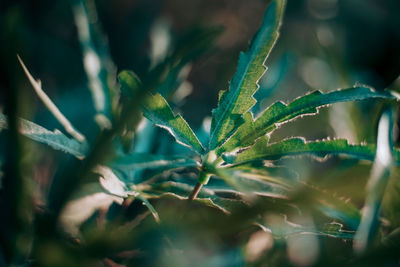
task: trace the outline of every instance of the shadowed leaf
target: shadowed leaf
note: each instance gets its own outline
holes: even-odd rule
[[[81,143],[72,138],[68,138],[68,137],[58,130],[50,131],[34,123],[24,119],[19,119],[20,124],[19,129],[20,133],[29,138],[35,141],[46,144],[52,147],[53,149],[62,151],[73,155],[79,158],[85,157],[88,152],[89,148],[87,142]],[[6,115],[0,114],[0,128],[7,128],[7,120]]]
[[[279,239],[283,238],[287,238],[292,235],[312,234],[324,236],[327,236],[344,239],[353,239],[355,232],[348,230],[343,230],[343,225],[335,222],[327,223],[320,225],[310,225],[294,223],[287,220],[286,216],[274,216],[270,222],[260,223],[259,226],[264,230],[270,232],[274,237]]]
[[[167,130],[174,136],[177,142],[183,145],[188,147],[198,154],[203,154],[205,151],[203,147],[196,136],[193,131],[184,119],[179,115],[175,115],[165,99],[159,94],[154,95],[149,95],[149,97],[145,99],[144,103],[142,104],[142,108],[144,116],[158,126]]]

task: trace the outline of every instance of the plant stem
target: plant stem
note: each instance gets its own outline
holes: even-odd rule
[[[196,186],[194,188],[189,197],[189,201],[191,201],[195,199],[200,191],[203,185],[202,183],[198,182],[197,182]]]
[[[207,184],[211,176],[212,175],[203,169],[201,170],[200,170],[197,183],[195,187],[191,193],[189,197],[189,200],[194,200],[197,196],[201,189],[204,184]]]

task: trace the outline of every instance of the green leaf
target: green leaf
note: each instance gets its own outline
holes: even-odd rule
[[[145,100],[142,106],[144,116],[158,126],[167,130],[174,136],[177,142],[183,145],[188,147],[198,154],[203,154],[205,150],[193,131],[184,119],[179,115],[175,115],[165,99],[159,94],[154,95],[149,95]]]
[[[307,184],[306,189],[298,194],[298,198],[304,199],[305,197],[310,198],[311,202],[308,203],[308,205],[313,205],[319,211],[330,218],[337,220],[346,224],[350,229],[355,230],[358,226],[361,219],[361,215],[359,210],[353,203],[346,201],[335,195],[331,195],[326,192],[324,192],[317,188],[313,185]]]
[[[272,144],[268,144],[267,138],[262,138],[253,146],[249,149],[236,155],[227,155],[223,156],[224,160],[228,163],[240,164],[253,161],[270,160],[275,160],[285,156],[293,156],[301,154],[308,154],[323,157],[327,155],[337,155],[341,154],[355,157],[359,159],[363,159],[373,161],[375,156],[376,146],[369,144],[357,144],[359,145],[348,144],[347,140],[340,139],[334,140],[328,140],[312,141],[308,142],[302,138],[298,137],[285,140]],[[400,154],[397,150],[397,160]]]
[[[255,105],[256,100],[252,97],[259,87],[258,82],[266,70],[265,62],[273,47],[278,37],[284,10],[285,0],[273,0],[270,4],[266,11],[261,27],[255,37],[247,53],[241,53],[239,59],[238,67],[230,85],[229,90],[221,93],[218,108],[214,109],[212,113],[211,133],[210,138],[209,149],[213,150],[224,143],[244,121],[242,115]]]
[[[118,80],[120,84],[120,88],[122,95],[130,98],[135,96],[140,89],[142,85],[140,80],[138,76],[132,71],[126,70],[122,70],[118,75]]]
[[[130,190],[127,184],[120,180],[116,174],[109,168],[104,166],[98,165],[93,171],[100,175],[100,183],[104,190],[110,195],[119,197],[124,199],[129,197],[133,197],[138,199],[142,201],[143,203],[149,210],[152,214],[156,222],[159,222],[160,220],[157,212],[148,200],[138,192],[134,190]]]
[[[373,98],[379,98],[396,99],[395,94],[390,91],[376,91],[368,87],[356,87],[346,89],[333,91],[328,93],[323,93],[319,91],[315,91],[296,99],[288,104],[281,102],[276,102],[268,108],[256,119],[253,118],[253,114],[251,112],[247,112],[244,116],[245,122],[227,142],[217,150],[216,154],[220,155],[225,152],[229,152],[240,147],[244,147],[251,146],[259,138],[275,130],[279,125],[300,117],[308,115],[314,115],[318,113],[318,108],[334,103],[361,100]]]
[[[144,205],[148,208],[156,222],[158,223],[160,222],[160,218],[158,214],[158,213],[153,206],[149,201],[147,198],[140,194],[135,197],[140,200],[141,200]]]
[[[73,155],[79,158],[85,157],[88,152],[89,147],[87,143],[81,143],[72,138],[69,138],[62,133],[58,130],[50,131],[34,123],[24,119],[19,120],[20,125],[19,128],[20,133],[29,138],[35,141],[46,144],[52,147],[53,149],[62,151]],[[7,120],[6,115],[0,114],[0,129],[7,128]]]

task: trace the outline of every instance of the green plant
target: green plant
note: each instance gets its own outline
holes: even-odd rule
[[[35,81],[21,61],[22,67],[39,96],[63,126],[71,138],[58,131],[50,131],[30,121],[19,119],[18,126],[19,132],[29,138],[70,154],[81,160],[76,171],[66,171],[60,179],[43,221],[55,231],[56,222],[67,213],[76,213],[74,209],[68,210],[71,198],[79,189],[85,196],[105,191],[116,200],[126,204],[137,199],[147,206],[156,221],[160,221],[159,211],[151,205],[152,200],[167,197],[191,200],[217,209],[222,212],[236,214],[244,210],[248,212],[246,218],[231,217],[239,222],[247,220],[265,230],[271,231],[274,238],[280,239],[304,232],[344,239],[355,239],[355,249],[363,252],[376,233],[380,206],[391,167],[400,163],[400,150],[393,148],[392,126],[394,122],[393,107],[400,98],[396,92],[388,90],[378,91],[363,85],[359,85],[326,93],[313,91],[288,103],[275,102],[256,117],[250,109],[257,103],[253,96],[259,88],[258,82],[266,70],[266,61],[278,38],[285,7],[285,0],[273,0],[269,5],[260,28],[246,53],[241,53],[236,71],[227,90],[220,93],[218,107],[212,111],[211,125],[207,145],[203,144],[181,115],[176,115],[166,99],[172,96],[180,83],[179,74],[185,65],[207,49],[221,30],[199,28],[188,34],[161,63],[152,68],[145,77],[139,77],[131,71],[123,71],[118,74],[119,86],[113,83],[114,69],[106,48],[94,42],[98,33],[88,22],[85,6],[81,3],[76,4],[74,11],[80,35],[86,69],[96,111],[95,119],[100,129],[97,137],[87,138],[77,131],[43,92],[40,82]],[[335,103],[373,99],[380,98],[386,105],[379,124],[377,144],[350,144],[344,139],[305,140],[302,136],[271,142],[270,135],[282,125],[303,117],[318,115],[319,109]],[[321,158],[332,155],[343,155],[358,160],[374,161],[365,207],[368,211],[363,214],[351,204],[329,195],[299,178],[279,159],[306,154]],[[193,151],[175,155],[165,155],[138,148],[138,144],[153,142],[148,137],[149,125],[138,127],[142,114],[150,122],[168,131],[175,138],[175,142]],[[294,224],[279,215],[301,214],[303,218]],[[202,189],[209,181],[211,176],[223,180],[208,188]],[[258,215],[274,210],[275,217],[264,220]],[[0,128],[7,128],[7,116],[0,115]],[[189,173],[197,173],[197,184],[193,187],[193,179],[188,179]],[[175,170],[176,177],[171,180],[162,175]],[[81,235],[77,229],[71,229],[73,235]],[[89,217],[82,214],[84,221]]]

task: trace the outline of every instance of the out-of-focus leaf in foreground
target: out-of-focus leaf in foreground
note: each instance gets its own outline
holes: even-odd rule
[[[381,116],[378,127],[376,155],[370,179],[367,185],[367,196],[363,210],[363,213],[361,223],[358,229],[354,244],[354,247],[357,252],[364,252],[376,233],[379,222],[379,216],[382,199],[385,191],[391,168],[394,162],[393,153],[393,111],[389,109],[384,112]]]
[[[79,158],[85,157],[88,152],[88,144],[85,142],[81,143],[74,139],[68,137],[58,130],[50,131],[34,123],[24,119],[20,119],[20,125],[19,129],[20,133],[29,138],[35,141],[46,144],[52,147],[53,149],[62,151],[73,155]],[[7,120],[6,115],[0,114],[0,128],[7,128]]]

